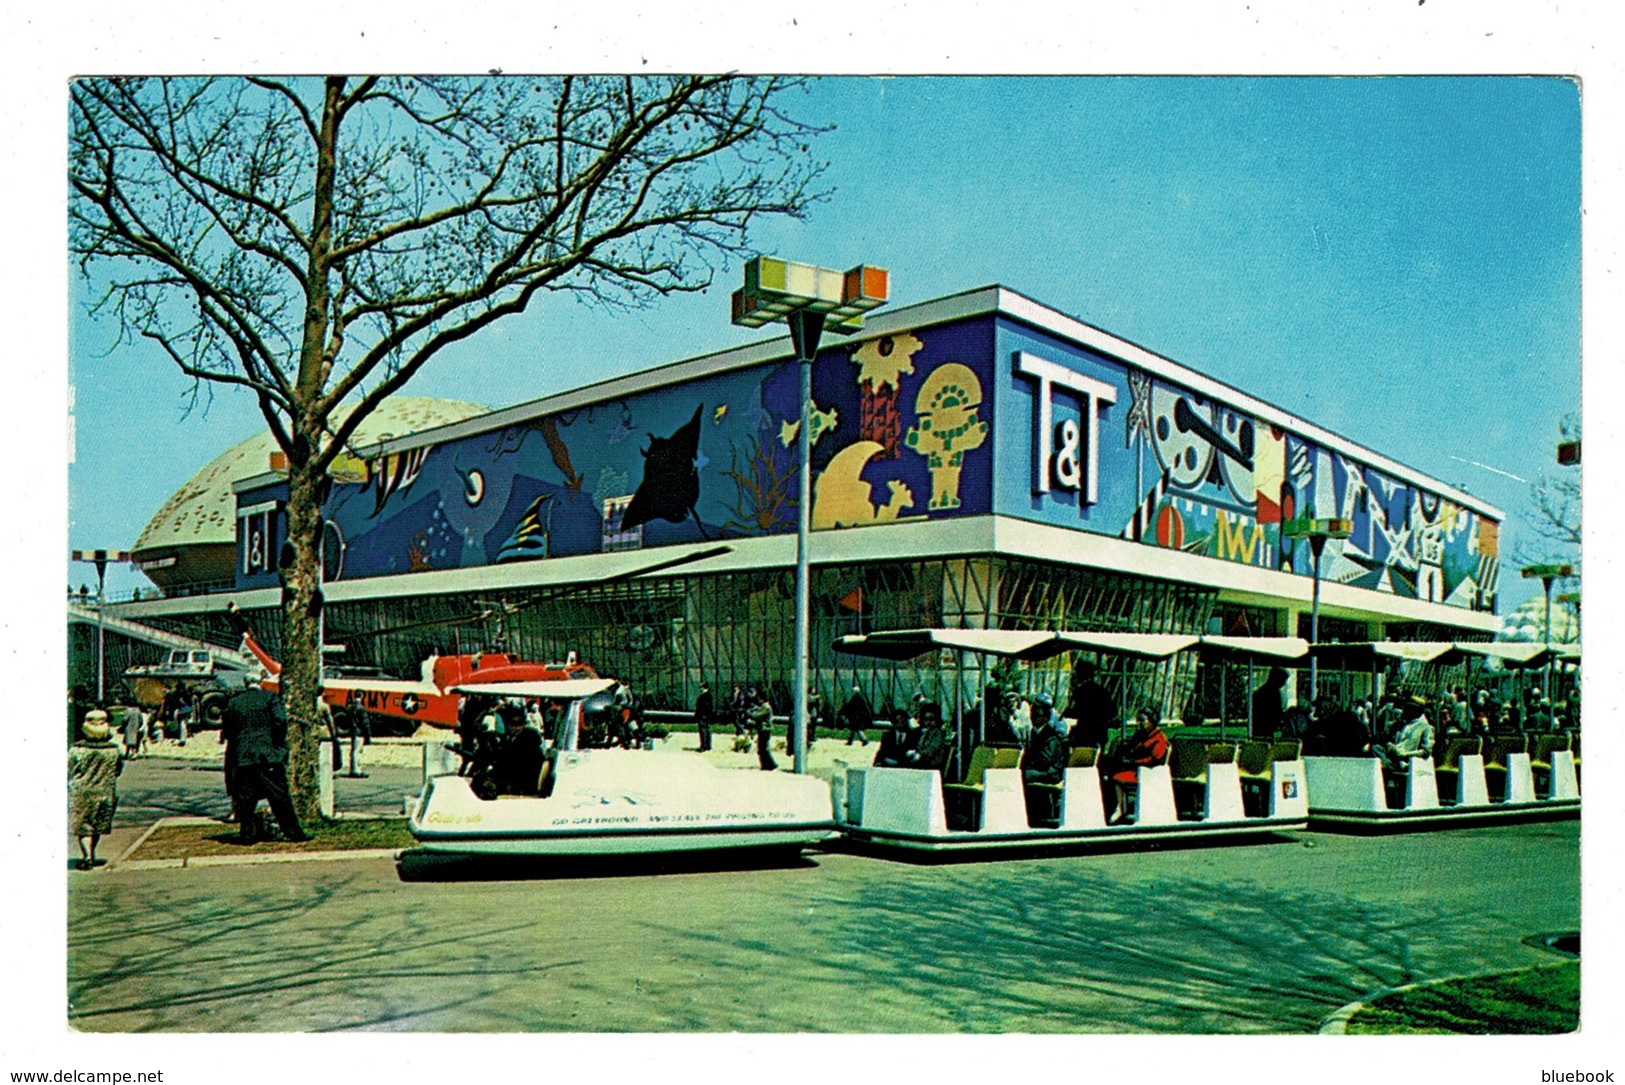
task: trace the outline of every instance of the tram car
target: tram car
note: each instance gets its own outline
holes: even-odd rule
[[[1310,791],[1310,826],[1373,830],[1415,828],[1437,828],[1502,821],[1552,819],[1579,816],[1578,737],[1563,734],[1505,736],[1446,736],[1433,758],[1412,757],[1403,769],[1393,770],[1376,757],[1306,757],[1304,761]]]
[[[1126,819],[1109,825],[1096,749],[1073,750],[1061,785],[1025,785],[1018,765],[1020,750],[978,747],[973,753],[963,783],[945,783],[935,769],[848,767],[833,780],[837,825],[851,839],[879,846],[930,852],[981,851],[1179,842],[1220,837],[1256,836],[1306,828],[1308,815],[1305,774],[1296,743],[1241,743],[1175,739],[1168,764],[1137,767]]]

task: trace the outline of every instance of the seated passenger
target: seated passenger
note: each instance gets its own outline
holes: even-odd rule
[[[1373,752],[1391,772],[1408,772],[1410,757],[1430,757],[1435,739],[1434,729],[1428,720],[1424,710],[1425,703],[1421,698],[1411,697],[1401,707],[1402,724],[1389,743],[1374,745]]]
[[[1338,705],[1329,697],[1322,697],[1318,705],[1312,730],[1312,742],[1306,740],[1304,752],[1324,756],[1363,757],[1370,752],[1371,736],[1354,711]]]
[[[1032,728],[1022,754],[1020,765],[1024,783],[1057,785],[1062,782],[1069,752],[1066,740],[1066,726],[1063,718],[1053,715],[1053,704],[1048,696],[1040,694],[1031,700]]]
[[[936,705],[928,703],[922,710],[921,726],[915,754],[915,766],[922,769],[934,770],[946,776],[951,751],[951,741],[941,716],[941,711]]]
[[[1020,760],[1029,824],[1052,828],[1059,818],[1059,795],[1053,789],[1062,783],[1069,754],[1065,719],[1053,713],[1053,704],[1046,695],[1037,695],[1031,701],[1032,728]]]
[[[919,756],[920,729],[918,720],[905,718],[903,712],[897,712],[894,716],[892,723],[882,737],[873,763],[875,767],[888,767],[892,768],[917,767]]]
[[[1098,750],[1105,748],[1116,720],[1116,707],[1108,691],[1096,678],[1097,668],[1093,662],[1081,661],[1074,666],[1068,709],[1076,722],[1069,735],[1068,744],[1070,748],[1092,747]]]
[[[1128,739],[1099,761],[1103,782],[1109,781],[1115,791],[1114,804],[1115,812],[1107,824],[1116,824],[1125,819],[1128,789],[1136,785],[1138,767],[1160,765],[1166,762],[1170,747],[1169,740],[1162,728],[1157,710],[1148,706],[1140,709],[1137,714],[1138,728]]]
[[[545,758],[543,736],[540,728],[526,725],[509,735],[503,753],[502,779],[500,785],[503,793],[515,795],[534,795],[538,793],[538,783]]]

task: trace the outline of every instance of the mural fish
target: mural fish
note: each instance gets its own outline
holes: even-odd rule
[[[374,488],[375,504],[369,518],[376,517],[382,510],[389,497],[396,492],[409,488],[416,479],[434,446],[427,446],[422,448],[382,456],[368,462],[366,483]]]
[[[620,528],[624,532],[658,518],[677,524],[692,515],[703,536],[707,535],[695,511],[699,495],[699,480],[696,464],[703,404],[699,404],[691,419],[669,437],[661,438],[649,433],[650,445],[644,452],[644,476],[621,520]]]
[[[513,532],[500,549],[497,556],[498,563],[534,558],[544,558],[549,556],[549,539],[552,507],[549,503],[554,495],[545,493],[536,498],[528,507]],[[545,524],[541,515],[543,504],[548,504],[548,515]]]

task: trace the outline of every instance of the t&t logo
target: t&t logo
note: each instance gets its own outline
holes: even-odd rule
[[[1098,499],[1098,409],[1116,402],[1117,391],[1112,385],[1086,376],[1059,364],[1024,352],[1014,354],[1015,372],[1038,381],[1038,402],[1035,421],[1035,476],[1033,486],[1035,494],[1047,494],[1054,488],[1080,492],[1080,504],[1094,504]],[[1082,426],[1070,419],[1054,424],[1053,406],[1058,390],[1075,395],[1080,399]]]

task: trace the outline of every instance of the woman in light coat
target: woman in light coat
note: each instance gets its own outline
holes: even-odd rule
[[[82,726],[82,738],[70,747],[68,772],[71,806],[70,814],[73,830],[79,842],[81,856],[76,865],[79,870],[92,870],[95,864],[95,850],[101,836],[110,832],[117,803],[116,780],[122,769],[123,757],[119,746],[112,739],[107,712],[97,709],[88,713]]]

